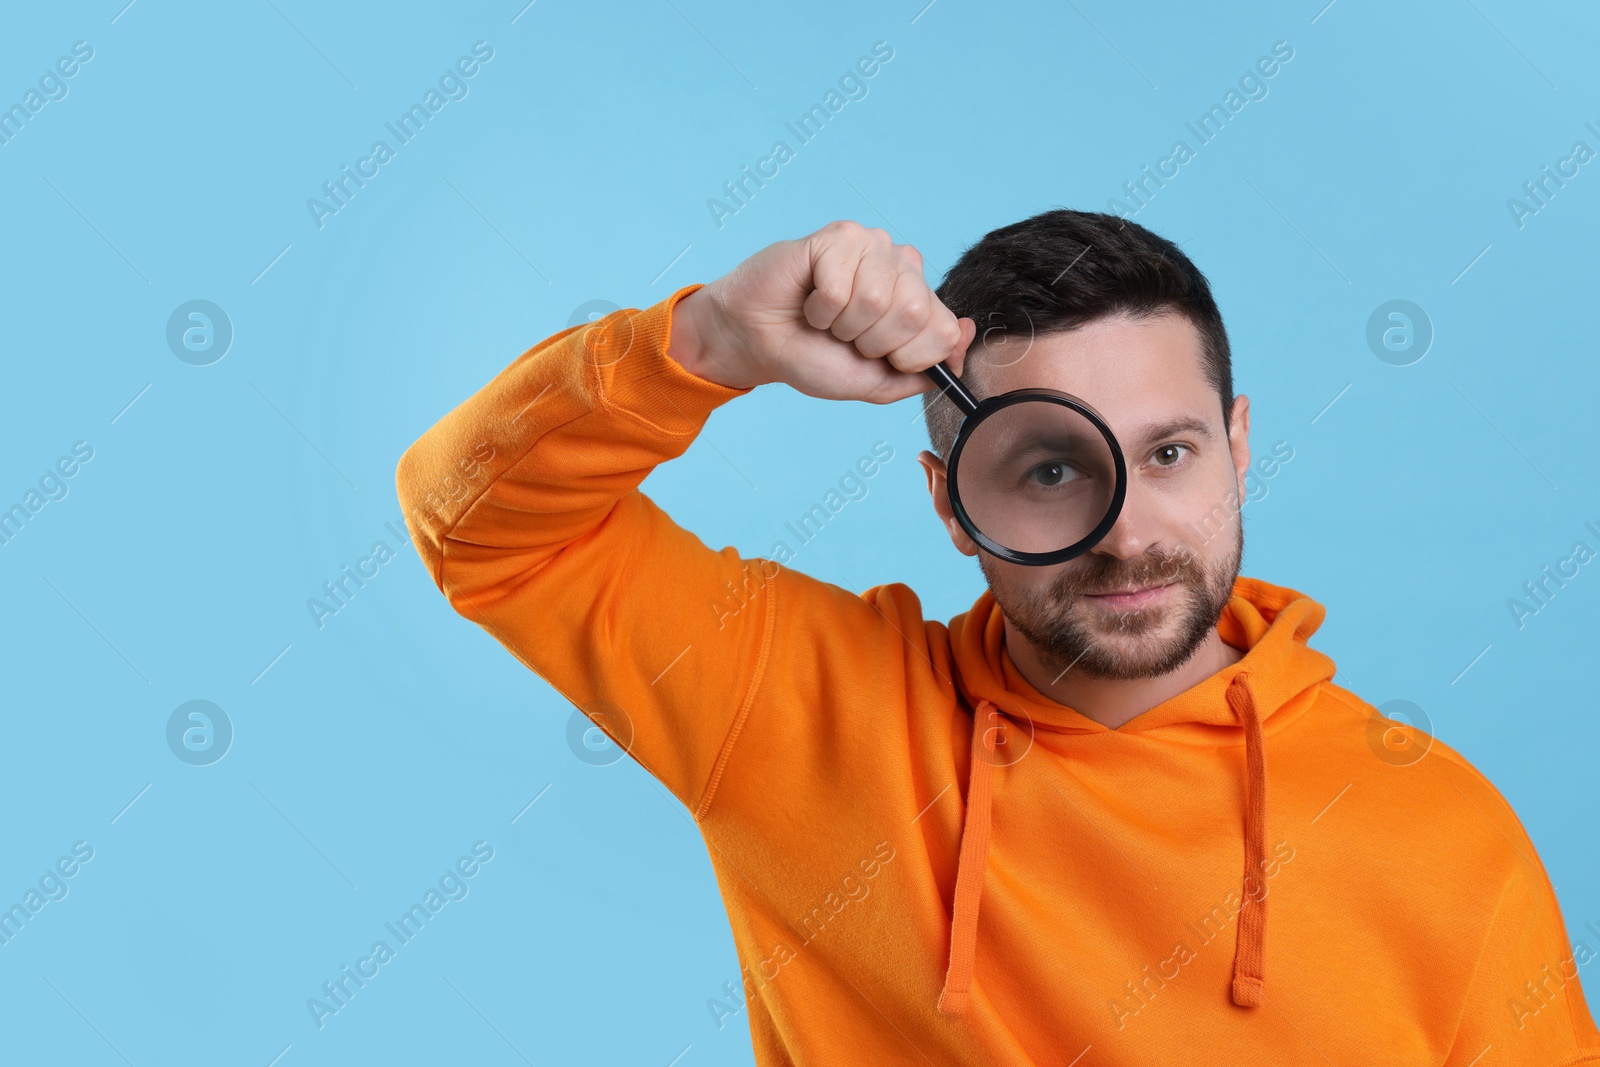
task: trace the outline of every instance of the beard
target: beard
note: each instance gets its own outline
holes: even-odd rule
[[[1236,521],[1237,539],[1232,555],[1211,566],[1188,548],[1176,553],[1153,549],[1130,561],[1090,552],[1060,574],[1049,590],[1009,589],[986,552],[978,552],[979,563],[997,603],[1014,628],[1029,642],[1041,662],[1061,676],[1071,669],[1098,680],[1133,680],[1160,677],[1188,663],[1217,624],[1230,598],[1243,560],[1243,521]],[[1126,611],[1109,611],[1084,602],[1084,594],[1132,587],[1136,588],[1172,582],[1180,586],[1161,603]],[[1170,619],[1175,621],[1175,633],[1156,642],[1138,640],[1163,631]]]

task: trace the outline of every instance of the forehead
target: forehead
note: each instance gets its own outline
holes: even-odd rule
[[[1221,404],[1214,387],[1206,380],[1202,339],[1197,329],[1182,314],[1166,311],[1139,319],[1122,313],[1097,319],[1075,329],[1039,334],[1029,339],[1013,335],[985,345],[977,360],[979,398],[1022,388],[1049,388],[1075,395],[1100,412],[1115,431],[1161,417],[1187,415],[1220,420]]]

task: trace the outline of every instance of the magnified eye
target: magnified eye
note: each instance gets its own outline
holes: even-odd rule
[[[1069,465],[1058,461],[1049,461],[1037,465],[1028,472],[1031,483],[1047,487],[1057,487],[1080,477],[1079,472]]]

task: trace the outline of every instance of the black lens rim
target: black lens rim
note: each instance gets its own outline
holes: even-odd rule
[[[1127,489],[1127,472],[1124,454],[1106,422],[1092,406],[1071,394],[1044,388],[1015,390],[981,400],[975,410],[963,420],[948,461],[946,482],[949,500],[956,518],[970,538],[991,554],[1007,562],[1032,566],[1042,566],[1067,561],[1087,552],[1105,536],[1116,522],[1124,503]],[[1116,473],[1112,499],[1106,515],[1090,533],[1071,545],[1049,552],[1023,552],[1000,544],[982,532],[968,514],[960,499],[957,475],[962,451],[973,430],[985,419],[997,411],[1020,402],[1041,400],[1065,406],[1087,419],[1101,434],[1112,454]]]

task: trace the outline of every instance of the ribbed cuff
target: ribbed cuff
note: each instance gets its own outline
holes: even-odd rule
[[[698,434],[712,410],[734,398],[750,392],[750,388],[732,388],[694,375],[668,355],[674,307],[682,299],[704,286],[699,282],[682,287],[658,303],[644,309],[622,309],[588,327],[583,339],[589,362],[598,371],[601,402],[611,409],[625,412],[672,436]]]

